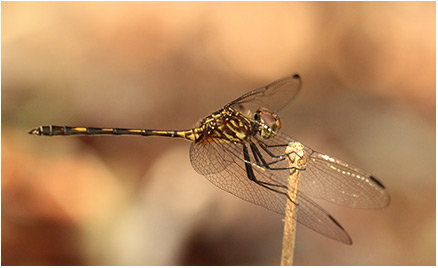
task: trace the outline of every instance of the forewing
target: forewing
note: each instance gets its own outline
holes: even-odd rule
[[[191,144],[190,157],[192,165],[197,172],[203,175],[211,182],[218,187],[242,199],[269,209],[283,215],[285,214],[287,195],[270,190],[252,181],[248,178],[243,157],[243,144],[221,142],[221,140],[214,140],[210,143]],[[343,228],[326,211],[311,200],[304,194],[298,192],[298,205],[296,220],[302,224],[326,236],[344,243],[351,244],[351,239]],[[288,183],[288,171],[279,172],[266,169],[257,165],[253,154],[250,154],[251,158],[250,162],[255,176],[258,181],[287,187]],[[287,193],[287,189],[280,187],[272,187],[281,192]]]
[[[324,199],[330,202],[340,205],[353,208],[367,208],[369,209],[382,208],[388,205],[390,201],[389,195],[383,186],[371,173],[340,160],[315,151],[309,147],[305,146],[305,151],[308,157],[306,169],[301,173],[300,182],[300,191],[311,196]],[[263,142],[269,145],[277,145],[277,147],[268,148],[271,152],[277,155],[284,154],[287,145],[291,142],[295,142],[295,140],[283,134],[279,133],[272,138],[265,140],[259,137],[259,141]],[[273,167],[287,167],[287,161],[281,161]]]
[[[301,88],[302,82],[299,74],[295,74],[276,81],[262,88],[256,89],[242,96],[226,105],[225,107],[231,107],[241,112],[250,118],[253,118],[253,115],[258,108],[267,108],[272,111],[277,112],[290,102],[297,94]]]

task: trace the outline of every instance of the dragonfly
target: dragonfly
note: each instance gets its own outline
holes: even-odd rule
[[[53,125],[43,126],[30,130],[29,134],[44,136],[101,135],[125,135],[158,136],[181,138],[191,141],[190,154],[191,163],[196,172],[204,176],[216,186],[242,199],[284,215],[287,201],[291,200],[297,209],[294,219],[305,226],[329,238],[348,244],[352,244],[352,239],[344,228],[324,209],[309,197],[322,199],[343,206],[352,208],[375,209],[386,207],[390,201],[389,195],[383,184],[371,173],[341,160],[319,152],[304,145],[303,153],[306,155],[307,163],[301,172],[300,183],[298,189],[291,189],[288,182],[291,169],[295,168],[287,161],[289,154],[294,152],[285,153],[287,145],[297,141],[281,132],[281,123],[278,112],[295,98],[302,86],[302,78],[297,74],[293,74],[245,94],[202,119],[194,128],[183,130],[163,130],[114,128],[57,126]],[[293,201],[289,193],[294,190],[297,194]]]

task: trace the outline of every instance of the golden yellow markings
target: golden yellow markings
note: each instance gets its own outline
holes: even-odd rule
[[[199,137],[201,132],[202,132],[202,129],[198,128],[196,129],[195,129],[184,132],[184,136],[183,137],[192,141],[196,141]]]
[[[195,141],[196,139],[195,140],[195,135],[192,131],[192,133],[187,133],[185,134],[185,138],[191,140],[191,141]]]
[[[236,136],[241,140],[242,140],[246,137],[246,133],[242,132],[235,132]]]
[[[74,128],[73,129],[73,130],[81,132],[86,132],[87,128],[83,127],[76,127]]]

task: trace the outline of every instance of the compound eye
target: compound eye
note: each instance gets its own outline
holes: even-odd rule
[[[257,121],[261,123],[260,130],[260,134],[263,138],[267,139],[273,137],[278,132],[281,127],[281,124],[279,116],[275,113],[265,108],[259,108],[254,116]]]

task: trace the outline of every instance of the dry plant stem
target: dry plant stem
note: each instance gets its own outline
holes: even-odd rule
[[[297,212],[298,206],[295,204],[298,204],[298,192],[300,173],[300,169],[305,168],[306,158],[303,145],[297,142],[293,143],[290,143],[285,152],[288,154],[289,162],[289,167],[293,167],[290,171],[288,190],[288,194],[292,201],[288,199],[286,207],[284,224],[283,245],[282,249],[281,266],[289,266],[293,265],[294,250],[295,244],[296,222]]]

